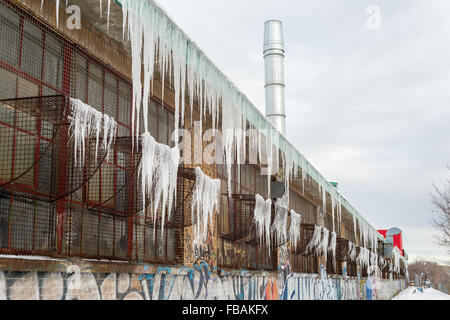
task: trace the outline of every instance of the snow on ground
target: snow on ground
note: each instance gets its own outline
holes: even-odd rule
[[[450,296],[444,293],[433,288],[424,288],[422,293],[420,290],[422,289],[412,286],[410,286],[397,295],[393,300],[450,300]]]

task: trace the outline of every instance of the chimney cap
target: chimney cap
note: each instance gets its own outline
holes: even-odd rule
[[[271,50],[280,50],[284,51],[284,40],[282,28],[282,22],[279,20],[267,20],[264,25],[265,26],[264,31],[264,46],[263,51]]]

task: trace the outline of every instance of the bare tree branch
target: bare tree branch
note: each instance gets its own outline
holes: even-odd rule
[[[450,253],[450,179],[449,177],[443,189],[438,188],[434,183],[433,185],[434,191],[432,195],[431,202],[433,206],[433,210],[436,214],[432,221],[433,226],[438,233],[433,236],[438,244],[448,249],[448,253]],[[448,168],[450,172],[450,167],[448,167]]]

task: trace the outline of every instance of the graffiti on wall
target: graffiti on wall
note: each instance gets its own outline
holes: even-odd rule
[[[286,277],[284,272],[273,274],[262,273],[254,274],[244,271],[231,274],[218,274],[212,271],[206,263],[199,263],[190,268],[180,268],[164,267],[158,268],[156,272],[142,275],[134,274],[103,274],[88,272],[82,272],[78,275],[74,272],[59,272],[55,273],[33,272],[8,272],[0,271],[0,300],[24,300],[28,299],[39,300],[143,300],[181,300],[185,299],[194,300],[264,300],[268,299],[301,300],[332,300],[389,299],[406,287],[406,280],[390,280],[371,279],[360,281],[356,278],[328,277],[325,268],[322,266],[320,275],[289,273]]]
[[[192,231],[190,228],[190,232],[185,232],[184,243],[185,241],[185,257],[186,261],[190,261],[194,264],[204,262],[211,267],[217,265],[217,258],[215,249],[214,244],[214,240],[213,235],[209,229],[208,231],[208,235],[206,240],[204,244],[194,246],[192,243]]]

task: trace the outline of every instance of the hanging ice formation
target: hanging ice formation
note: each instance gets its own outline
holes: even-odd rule
[[[391,272],[393,271],[393,266],[391,262],[388,262],[388,271]]]
[[[350,241],[348,243],[348,256],[350,260],[351,261],[355,261],[356,257],[356,244]]]
[[[325,261],[327,260],[327,256],[329,241],[329,231],[327,228],[319,226],[315,226],[315,229],[312,237],[306,248],[307,253],[308,252],[312,252],[313,249],[314,251],[316,256],[322,255],[325,257]]]
[[[309,243],[307,244],[306,249],[307,252],[310,253],[315,249],[318,247],[321,242],[322,236],[322,228],[324,227],[318,226],[316,225],[314,230],[313,235]]]
[[[408,263],[405,258],[401,255],[400,256],[399,260],[402,261],[403,261],[405,274],[406,278],[409,278]]]
[[[157,70],[161,76],[163,83],[167,72],[175,90],[175,121],[177,125],[181,112],[181,120],[184,121],[185,97],[189,95],[189,105],[192,111],[195,97],[197,98],[200,115],[200,129],[204,118],[208,115],[212,117],[212,129],[216,129],[221,121],[222,139],[222,146],[227,167],[228,179],[230,183],[231,166],[234,160],[240,166],[241,159],[238,155],[246,148],[246,129],[253,129],[257,135],[257,139],[250,139],[254,150],[258,148],[259,162],[267,166],[267,172],[272,172],[273,166],[279,167],[278,153],[272,150],[283,150],[283,169],[291,178],[297,175],[299,169],[298,164],[303,158],[280,133],[249,101],[209,60],[196,46],[168,17],[153,1],[122,0],[124,39],[127,34],[131,42],[132,60],[133,103],[132,113],[133,131],[139,133],[139,110],[143,107],[144,126],[147,126],[147,112],[148,98],[154,74],[154,61],[157,60]],[[143,84],[141,80],[141,65],[144,65],[143,72]],[[270,175],[268,175],[268,191],[270,191]],[[263,146],[266,152],[262,152]],[[174,133],[176,139],[178,134]]]
[[[367,268],[369,266],[370,262],[370,251],[367,249],[363,247],[360,247],[360,252],[357,258],[356,259],[357,263],[363,268]]]
[[[287,192],[283,197],[276,200],[275,207],[275,218],[273,223],[271,227],[271,231],[275,237],[275,243],[277,247],[287,242],[287,225],[288,209],[288,205]]]
[[[79,167],[83,167],[86,155],[86,147],[85,143],[87,138],[93,133],[95,134],[96,143],[95,152],[95,160],[97,160],[99,146],[105,149],[107,157],[109,156],[111,147],[115,140],[117,129],[117,124],[114,118],[100,112],[89,105],[77,99],[70,98],[70,106],[71,110],[68,118],[69,122],[69,132],[74,140],[74,158],[75,162]]]
[[[109,28],[110,14],[111,0],[108,0],[107,13],[107,32],[109,32]]]
[[[153,214],[154,232],[156,228],[157,214],[161,204],[161,230],[164,230],[166,207],[168,214],[168,220],[171,216],[173,203],[176,196],[177,176],[180,157],[180,152],[177,146],[171,148],[164,144],[157,143],[148,131],[140,136],[142,152],[141,161],[139,167],[139,172],[141,180],[143,208],[146,210],[146,198],[148,196],[152,200],[150,209]]]
[[[400,273],[401,269],[400,265],[400,261],[402,261],[405,267],[404,266],[404,270],[408,277],[408,264],[405,258],[401,255],[400,250],[396,247],[394,247],[392,251],[393,264],[392,271],[398,274]]]
[[[335,266],[336,260],[336,247],[337,235],[335,232],[331,232],[331,236],[330,243],[328,248],[328,252],[331,252],[332,254],[333,263],[333,267],[336,268],[336,264]]]
[[[193,246],[201,246],[207,239],[209,227],[213,220],[213,213],[219,209],[220,188],[221,184],[220,179],[213,179],[203,173],[201,169],[197,167],[195,170],[196,174],[196,180],[193,191],[192,197],[191,212],[194,234]]]
[[[322,238],[319,244],[316,248],[315,250],[316,256],[319,256],[321,253],[324,257],[326,262],[327,260],[327,255],[329,240],[329,231],[327,228],[323,227],[322,230]]]
[[[295,252],[297,249],[298,244],[300,240],[301,225],[302,217],[301,215],[296,213],[295,211],[291,209],[290,214],[290,219],[289,238],[292,249],[293,248]]]
[[[387,264],[385,259],[380,255],[378,258],[378,263],[380,270],[382,270],[386,267],[386,263]]]
[[[377,271],[378,269],[378,254],[374,252],[370,252],[370,263],[368,271],[369,275],[370,274]]]
[[[269,250],[269,256],[270,254],[270,248],[271,238],[270,234],[271,220],[271,207],[272,203],[271,199],[264,200],[262,196],[256,193],[255,198],[254,221],[256,227],[257,235],[259,238],[259,242],[261,246],[264,242],[266,244]]]

